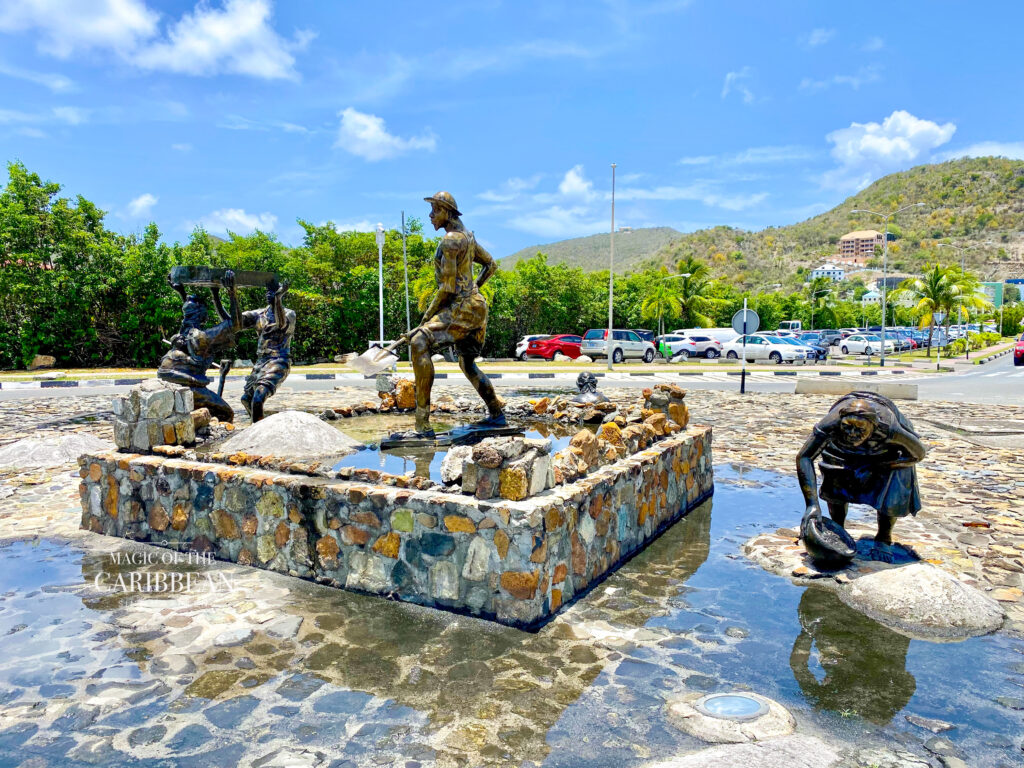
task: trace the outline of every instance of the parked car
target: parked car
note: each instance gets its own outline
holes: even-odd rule
[[[779,323],[778,330],[794,332],[798,333],[802,331],[802,321],[794,320],[789,320],[787,321],[783,321]]]
[[[718,341],[723,345],[738,338],[740,334],[730,327],[728,328],[700,328],[678,329],[671,332],[674,335],[685,336],[689,337],[694,335],[707,336]]]
[[[896,352],[909,351],[917,346],[907,332],[896,329],[886,329],[886,341],[892,341]]]
[[[1014,350],[1014,366],[1024,366],[1024,332],[1017,341]]]
[[[807,361],[817,362],[819,360],[827,359],[827,348],[817,345],[813,345],[802,341],[797,337],[781,336],[781,340],[800,349],[804,354]]]
[[[653,344],[656,344],[656,335],[654,331],[643,329],[630,329],[639,336],[642,340],[650,342]]]
[[[515,356],[520,360],[527,360],[527,349],[530,342],[537,339],[546,338],[546,335],[526,335],[517,344],[515,351]]]
[[[698,352],[697,346],[691,338],[674,334],[670,334],[659,337],[657,346],[658,352],[661,356],[669,360],[676,359],[685,359],[692,356],[697,356]]]
[[[796,340],[797,341],[813,351],[815,355],[815,360],[819,361],[823,361],[827,360],[831,344],[827,337],[823,338],[823,334],[815,332],[801,334]]]
[[[775,363],[802,361],[806,360],[806,352],[797,345],[788,344],[782,337],[760,334],[755,334],[741,337],[722,346],[727,359],[738,359],[744,355],[748,361],[769,361]]]
[[[855,354],[863,354],[870,355],[879,353],[882,348],[882,344],[881,337],[871,334],[853,334],[842,342],[841,350],[844,355]],[[887,339],[885,343],[885,353],[890,354],[895,351],[895,345],[891,340]]]
[[[819,343],[825,346],[835,346],[842,337],[841,331],[833,329],[823,329],[811,332],[819,335]],[[804,333],[800,335],[803,337]]]
[[[527,357],[537,357],[549,360],[554,360],[555,354],[560,353],[573,359],[580,357],[581,351],[582,336],[568,334],[562,334],[535,339],[529,342],[527,350]]]
[[[723,345],[721,341],[708,335],[694,334],[687,337],[696,345],[696,355],[704,357],[708,359],[714,359],[721,356]]]
[[[613,329],[611,345],[607,341],[607,329],[590,329],[585,333],[581,346],[581,353],[593,358],[606,357],[610,354],[614,363],[622,362],[625,358],[639,358],[648,363],[653,362],[656,352],[654,343],[642,340],[633,330],[619,329]]]

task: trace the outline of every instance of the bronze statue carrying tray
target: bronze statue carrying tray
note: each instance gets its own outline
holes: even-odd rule
[[[205,266],[176,266],[170,270],[170,283],[175,284],[209,287],[224,287],[224,274],[228,269]],[[273,273],[256,271],[246,271],[242,270],[235,272],[235,286],[252,286],[265,287],[277,278]]]

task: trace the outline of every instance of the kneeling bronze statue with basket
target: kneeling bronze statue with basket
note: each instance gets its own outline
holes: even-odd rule
[[[916,514],[921,508],[915,465],[924,458],[926,451],[912,425],[890,399],[871,392],[854,392],[839,399],[816,426],[797,457],[797,471],[806,506],[800,529],[804,547],[815,561],[824,564],[840,565],[853,559],[856,553],[855,544],[844,528],[849,503],[867,504],[877,511],[878,530],[875,539],[876,546],[886,547],[892,545],[892,528],[897,518]],[[827,502],[831,521],[822,517],[814,463],[818,458],[822,476],[820,498]]]

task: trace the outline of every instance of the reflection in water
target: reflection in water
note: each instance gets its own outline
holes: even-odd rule
[[[905,669],[910,639],[887,628],[844,604],[829,589],[812,587],[804,592],[797,609],[801,630],[794,643],[790,659],[790,666],[803,693],[816,707],[840,713],[854,713],[877,724],[885,724],[911,700],[916,688],[915,677]],[[820,680],[810,669],[814,648],[824,676]]]
[[[272,607],[276,613],[304,618],[295,639],[275,637],[259,631],[244,646],[214,647],[191,656],[197,671],[185,692],[188,697],[224,701],[240,695],[272,696],[282,688],[320,680],[318,696],[342,689],[367,693],[424,714],[429,724],[421,739],[437,733],[449,758],[469,760],[469,764],[544,759],[549,750],[545,735],[606,667],[609,648],[593,643],[584,626],[590,622],[606,622],[625,627],[640,627],[671,610],[669,601],[681,592],[683,583],[705,562],[709,551],[711,505],[709,501],[689,514],[608,580],[536,634],[399,602],[327,588],[256,571],[257,584],[266,579],[289,586],[289,602]],[[162,637],[142,638],[137,659],[159,673],[164,656],[180,652]],[[85,598],[86,605],[99,610],[115,610],[133,602],[133,610],[154,610],[139,604],[145,597],[115,593]],[[82,575],[89,584],[103,571],[110,582],[120,568],[108,558],[85,556],[82,561]]]

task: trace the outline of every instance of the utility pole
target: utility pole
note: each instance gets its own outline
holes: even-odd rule
[[[378,341],[383,345],[384,337],[384,318],[383,295],[383,247],[385,239],[385,232],[382,223],[378,223],[376,233],[376,242],[378,249],[379,273],[379,334]]]
[[[887,267],[888,245],[888,223],[896,214],[914,207],[923,207],[924,203],[917,202],[900,208],[888,214],[884,214],[864,209],[854,209],[851,213],[867,213],[882,218],[884,222],[883,259],[882,294],[881,350],[880,355],[880,367],[885,367],[886,348],[886,324],[887,302]]]
[[[403,265],[405,288],[405,297],[407,324],[407,333],[411,330],[409,292],[406,243],[406,228],[404,216],[404,210],[401,214],[402,240],[403,258]]]
[[[615,225],[615,177],[616,163],[611,163],[612,175],[611,218],[610,245],[609,303],[608,310],[608,327],[606,339],[607,367],[609,371],[613,370],[612,350],[613,334],[613,304],[614,282],[614,247]]]

